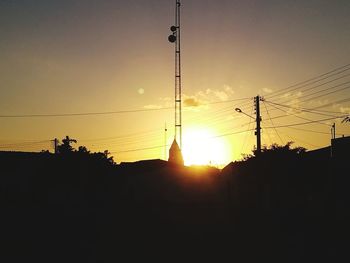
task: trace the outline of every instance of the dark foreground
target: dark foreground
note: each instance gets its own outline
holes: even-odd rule
[[[281,155],[250,159],[244,162],[231,164],[222,171],[212,168],[187,168],[174,166],[162,161],[150,161],[116,166],[94,157],[83,155],[55,156],[47,153],[37,154],[0,153],[1,174],[0,178],[2,262],[88,262],[169,261],[258,262],[262,261],[287,262],[347,262],[349,211],[349,170],[346,158],[332,159],[318,156],[308,157]]]

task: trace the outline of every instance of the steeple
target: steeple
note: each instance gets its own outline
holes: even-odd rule
[[[184,165],[184,162],[182,154],[179,146],[176,140],[175,138],[169,150],[169,157],[168,161],[172,163],[180,165]]]

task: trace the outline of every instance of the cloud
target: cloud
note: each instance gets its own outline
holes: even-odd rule
[[[235,93],[235,92],[232,87],[226,84],[224,86],[224,91],[229,94],[232,95]]]
[[[194,97],[191,97],[184,99],[184,106],[191,107],[196,107],[200,106],[200,102]]]
[[[325,105],[329,103],[329,100],[327,99],[323,99],[325,100],[312,100],[307,103],[308,107],[317,107]]]
[[[304,113],[300,110],[301,104],[300,100],[297,98],[292,99],[288,104],[288,105],[292,107],[288,109],[287,108],[287,113],[292,115],[297,114],[302,114]]]
[[[263,88],[263,92],[267,93],[271,93],[274,91],[272,89],[268,88]]]
[[[220,101],[226,101],[232,98],[235,93],[234,89],[231,86],[224,84],[221,89],[212,89],[200,90],[195,93],[190,95],[188,94],[183,94],[182,96],[183,106],[188,108],[190,110],[201,110],[204,106],[208,108],[208,103]],[[145,108],[166,108],[174,106],[174,98],[168,97],[158,97],[159,104],[154,104],[145,106]]]
[[[299,98],[303,96],[303,93],[300,91],[296,92],[290,92],[284,93],[284,94],[280,96],[280,98],[284,98],[284,99],[288,98],[295,97]],[[273,92],[272,89],[271,92]],[[266,92],[264,89],[263,90]]]
[[[284,94],[280,97],[283,98],[287,98],[291,96],[291,93],[289,92]]]
[[[230,86],[225,84],[221,89],[209,89],[197,91],[195,94],[191,95],[184,95],[184,106],[191,107],[200,107],[212,102],[222,101],[226,101],[230,99],[234,94],[235,93],[234,89]]]
[[[229,97],[225,91],[221,91],[215,90],[217,91],[214,91],[215,96],[222,101],[224,101],[228,100]]]
[[[224,101],[228,100],[234,93],[234,91],[230,86],[226,85],[224,85],[223,89],[206,89],[205,92],[201,91],[200,91],[195,94],[196,97],[200,97],[205,100],[210,102],[211,101],[218,101],[216,100]]]

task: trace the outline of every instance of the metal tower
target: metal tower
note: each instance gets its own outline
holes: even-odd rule
[[[168,38],[169,42],[175,43],[175,139],[178,143],[181,151],[182,147],[182,109],[181,86],[181,63],[180,28],[180,9],[181,5],[180,0],[176,0],[175,15],[175,25],[170,27],[172,34]]]

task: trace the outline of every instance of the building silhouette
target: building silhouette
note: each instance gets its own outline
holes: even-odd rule
[[[334,158],[344,158],[349,155],[350,145],[350,136],[345,137],[344,135],[343,137],[335,138],[331,140],[331,156]]]
[[[343,136],[337,138],[331,139],[331,143],[330,146],[325,146],[327,147],[320,148],[313,150],[307,151],[307,156],[314,159],[326,161],[330,158],[335,159],[345,159],[348,155],[349,157],[350,149],[350,136]]]

